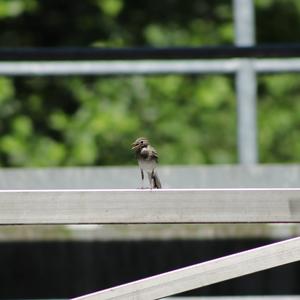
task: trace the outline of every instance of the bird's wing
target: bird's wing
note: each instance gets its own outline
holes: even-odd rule
[[[157,152],[154,148],[149,145],[149,146],[146,147],[142,149],[140,153],[141,157],[147,160],[155,159],[153,160],[158,161],[158,156]]]
[[[157,162],[158,160],[158,154],[156,150],[152,147],[150,146],[148,146],[149,150],[149,154],[150,158],[155,159]]]

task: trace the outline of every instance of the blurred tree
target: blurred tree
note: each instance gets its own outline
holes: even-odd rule
[[[32,77],[0,78],[0,165],[5,166],[111,165],[135,163],[129,144],[139,135],[148,136],[159,151],[162,164],[236,163],[236,112],[233,79],[226,76],[167,76],[91,77]],[[178,0],[149,1],[113,0],[62,1],[54,0],[0,0],[0,47],[7,47],[112,46],[116,47],[131,46],[187,46],[230,44],[233,40],[232,11],[230,1],[195,1],[185,2]],[[297,76],[293,75],[262,76],[259,81],[259,106],[260,153],[262,162],[298,161],[299,156],[297,136],[299,132],[297,94]],[[257,0],[257,36],[259,42],[295,42],[298,38],[300,6],[296,0],[281,1]],[[290,32],[282,36],[286,29],[286,20],[289,25]]]

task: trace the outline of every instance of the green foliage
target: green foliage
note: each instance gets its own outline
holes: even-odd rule
[[[27,166],[115,165],[135,163],[130,147],[131,142],[138,136],[148,136],[159,152],[162,164],[180,164],[233,163],[237,161],[236,144],[236,108],[233,78],[226,76],[188,76],[167,75],[161,76],[95,77],[32,77],[0,78],[0,166]],[[0,0],[0,47],[45,46],[49,47],[68,46],[189,46],[230,44],[233,40],[232,10],[229,1],[195,1],[165,0],[161,1],[105,0],[69,1],[47,0]],[[261,162],[294,162],[300,160],[300,111],[298,75],[259,76],[259,90],[258,113],[260,156]],[[282,1],[276,0],[256,0],[258,42],[296,42],[299,36],[300,4],[295,0]]]
[[[259,127],[261,151],[261,159],[265,162],[276,162],[280,159],[281,162],[291,162],[300,161],[300,104],[299,99],[300,87],[299,85],[300,75],[275,75],[270,76],[263,76],[260,81],[261,89],[265,89],[267,91],[272,91],[272,94],[268,94],[261,90],[262,95],[259,100]],[[286,94],[290,95],[287,98]]]
[[[31,96],[31,88],[44,89],[39,78],[26,79],[25,85],[29,90],[29,97],[25,96],[24,100],[7,119],[7,133],[0,137],[0,147],[5,165],[22,166],[88,165],[133,164],[133,155],[130,150],[130,143],[138,136],[148,136],[158,148],[162,163],[207,163],[232,162],[236,161],[235,146],[235,120],[232,116],[235,110],[231,78],[219,76],[198,77],[194,76],[189,77],[169,75],[164,76],[88,79],[74,77],[54,79],[47,82],[44,97]],[[61,85],[59,90],[64,90],[65,98],[56,99],[51,93],[49,85]],[[204,129],[208,127],[212,128],[214,135]],[[17,98],[24,97],[18,93]],[[23,86],[25,80],[20,80]]]
[[[37,3],[36,0],[3,0],[1,1],[0,2],[0,19],[15,17],[19,16],[23,13],[27,11],[32,11],[37,7]]]

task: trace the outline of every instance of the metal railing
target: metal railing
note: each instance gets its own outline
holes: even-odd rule
[[[237,102],[237,118],[238,122],[237,133],[238,156],[240,164],[254,164],[259,162],[257,139],[256,108],[256,72],[300,72],[300,59],[290,59],[286,57],[300,57],[300,45],[278,46],[265,46],[255,47],[255,17],[253,0],[233,0],[235,39],[236,47],[171,48],[144,48],[102,49],[92,48],[82,49],[75,48],[49,49],[0,49],[0,75],[12,76],[25,75],[41,76],[50,75],[111,75],[162,74],[185,74],[189,73],[198,74],[204,73],[209,74],[217,73],[228,74],[235,74]],[[266,57],[271,59],[261,59]]]

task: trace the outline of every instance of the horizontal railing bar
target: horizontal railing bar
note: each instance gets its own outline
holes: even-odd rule
[[[31,60],[35,61],[44,60],[126,60],[161,59],[185,59],[208,58],[236,58],[275,57],[300,57],[300,44],[288,44],[286,45],[273,45],[247,46],[243,47],[231,46],[187,47],[160,47],[120,48],[80,48],[76,47],[64,48],[0,48],[0,60],[4,61],[9,60]]]
[[[13,76],[43,76],[84,75],[140,75],[163,74],[231,74],[237,72],[241,65],[242,59],[214,59],[210,60],[179,60],[175,61],[161,60],[155,60],[151,61],[147,60],[135,61],[75,61],[61,62],[57,61],[49,62],[45,61],[33,62],[18,62],[12,61],[4,62],[0,62],[0,75]],[[292,59],[253,59],[252,61],[255,71],[261,73],[300,72],[300,58],[294,58]]]
[[[300,59],[296,58],[287,58],[285,59],[257,59],[253,61],[255,71],[259,73],[277,73],[300,72]]]
[[[280,222],[291,223],[300,222],[300,189],[187,189],[143,190],[18,190],[0,190],[0,224],[106,224],[173,223],[276,223]]]
[[[152,300],[161,298],[220,282],[282,265],[300,260],[300,237],[273,244],[257,248],[194,265],[133,282],[94,293],[79,297],[73,300],[129,300],[133,299],[140,300]]]
[[[217,73],[231,73],[235,72],[238,66],[238,61],[232,60],[216,60],[212,61],[112,61],[102,62],[100,61],[56,62],[0,62],[0,75],[17,75],[21,76],[28,75],[135,75],[139,74],[143,75],[154,74],[164,74],[205,73],[210,74]]]

